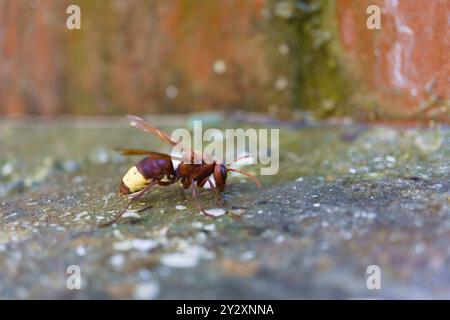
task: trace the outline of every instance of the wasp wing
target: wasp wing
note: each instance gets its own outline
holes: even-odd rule
[[[145,155],[153,159],[170,159],[180,161],[184,160],[183,159],[183,158],[175,156],[170,156],[172,155],[152,151],[148,150],[138,149],[117,149],[117,151],[120,151],[122,155]]]
[[[163,131],[155,127],[145,120],[144,119],[134,115],[127,115],[127,117],[130,121],[130,124],[134,127],[148,133],[155,135],[165,142],[170,144],[174,146],[178,146],[183,153],[183,161],[188,163],[194,160],[200,161],[205,160],[209,162],[213,162],[210,155],[196,151],[189,148],[184,145],[179,141],[174,140],[172,137]]]
[[[130,124],[134,127],[148,133],[154,134],[165,142],[170,144],[174,146],[180,143],[177,141],[173,139],[166,133],[159,129],[155,127],[145,120],[144,119],[137,116],[131,115],[127,115],[127,117],[130,121]]]

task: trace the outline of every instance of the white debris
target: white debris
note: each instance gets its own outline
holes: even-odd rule
[[[221,59],[217,59],[214,63],[213,66],[213,71],[217,74],[223,74],[226,70],[226,65],[225,61]]]
[[[279,47],[279,51],[282,55],[286,55],[290,52],[290,48],[289,47],[286,43],[282,43]]]
[[[72,220],[74,221],[78,221],[85,216],[89,215],[88,214],[88,212],[86,211],[84,211],[76,215],[76,217]]]
[[[215,224],[208,224],[210,225],[205,225],[203,228],[204,230],[209,231],[215,231],[216,229],[216,228]]]
[[[178,210],[183,210],[188,209],[184,206],[182,205],[177,205],[175,208]]]
[[[136,239],[134,240],[133,241],[133,248],[139,251],[149,251],[153,249],[158,245],[157,241],[148,239]]]
[[[127,251],[133,248],[133,242],[130,240],[124,240],[126,241],[117,242],[113,244],[113,248],[114,250],[123,251]]]
[[[426,248],[426,246],[424,242],[419,242],[415,244],[413,250],[415,254],[420,254],[424,252]]]
[[[179,92],[177,87],[174,85],[170,85],[166,88],[165,92],[166,96],[170,99],[175,99],[178,95]]]
[[[109,200],[113,198],[115,195],[114,193],[110,193],[108,194],[102,198],[104,201],[104,207],[106,207],[107,203],[108,205]]]
[[[198,243],[202,243],[206,241],[207,239],[207,237],[205,233],[203,232],[199,232],[195,237],[195,238]]]
[[[187,268],[194,267],[196,266],[198,262],[196,257],[189,257],[184,254],[180,253],[175,253],[173,254],[169,254],[162,257],[161,262],[164,265],[169,267],[180,268]]]
[[[240,260],[251,260],[255,258],[255,252],[251,251],[247,251],[243,253],[242,253],[240,257]]]
[[[113,245],[113,249],[115,250],[122,251],[127,251],[133,249],[137,250],[142,252],[149,251],[157,247],[158,243],[157,241],[149,239],[135,239],[131,240],[126,240],[114,243]]]
[[[7,218],[11,218],[16,216],[19,214],[16,212],[13,213],[7,216]]]
[[[204,247],[198,246],[191,246],[186,248],[181,252],[169,254],[164,255],[161,259],[161,263],[167,267],[180,268],[188,268],[195,267],[200,259],[211,259],[215,257],[214,253],[206,250]]]
[[[5,176],[6,176],[12,173],[14,168],[12,167],[14,166],[10,163],[6,163],[1,169],[1,171],[0,169],[2,175]]]
[[[215,208],[213,209],[205,210],[207,214],[215,217],[221,216],[225,214],[227,212],[224,209],[220,208]]]
[[[275,87],[276,89],[281,91],[285,89],[288,85],[288,80],[286,78],[282,77],[281,77],[277,79],[275,83]]]
[[[119,268],[123,266],[125,262],[125,258],[123,254],[115,254],[109,259],[109,263],[113,266],[117,268]]]
[[[116,229],[114,229],[113,232],[114,237],[121,239],[125,238],[124,237],[120,230]]]
[[[396,162],[396,158],[392,156],[386,156],[386,160],[389,162],[394,163]]]
[[[203,228],[203,224],[200,222],[193,222],[192,225],[192,227],[200,229]]]
[[[436,151],[441,147],[444,140],[443,136],[441,135],[439,131],[431,131],[429,132],[423,132],[415,137],[414,139],[414,143],[415,147],[419,149],[423,154],[429,154]]]
[[[81,256],[85,256],[87,252],[85,248],[82,246],[78,246],[76,249],[76,251],[77,255]]]
[[[318,208],[318,206],[319,208],[321,204],[319,203],[314,203],[313,206]]]
[[[152,281],[152,282],[143,283],[136,286],[134,292],[134,298],[140,300],[148,300],[157,298],[160,292],[160,287],[157,282]]]
[[[275,15],[281,18],[283,18],[287,19],[291,17],[293,13],[294,9],[293,4],[287,1],[280,1],[275,4],[274,11]]]
[[[140,219],[141,218],[139,214],[137,212],[133,211],[126,211],[122,216],[122,218],[127,218],[127,217]]]

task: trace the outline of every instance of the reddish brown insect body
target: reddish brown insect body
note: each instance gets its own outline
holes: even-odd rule
[[[145,180],[149,180],[153,179],[157,180],[159,185],[168,185],[174,182],[175,180],[173,164],[170,158],[166,159],[152,159],[151,157],[147,157],[139,161],[135,166],[137,170],[135,174],[140,173]],[[132,193],[129,187],[122,181],[120,185],[119,192],[120,194],[125,195]],[[169,181],[161,181],[165,176]]]
[[[132,125],[145,132],[154,134],[166,142],[174,146],[179,144],[186,155],[182,158],[147,150],[133,149],[128,149],[122,150],[122,154],[127,155],[147,155],[147,157],[138,162],[135,166],[131,167],[123,178],[119,188],[119,193],[125,195],[137,192],[125,208],[110,222],[100,225],[102,227],[109,226],[120,218],[126,211],[132,203],[140,198],[146,193],[155,185],[166,186],[180,181],[184,190],[192,186],[192,195],[198,207],[205,215],[209,215],[203,208],[198,201],[196,187],[202,187],[208,182],[215,195],[218,204],[223,205],[223,200],[220,193],[224,191],[226,182],[228,170],[240,173],[253,179],[260,188],[260,183],[255,177],[247,173],[231,168],[227,165],[217,161],[213,161],[209,155],[195,151],[181,145],[178,141],[174,141],[169,135],[151,125],[143,119],[135,116],[128,116]],[[182,161],[175,170],[173,166],[172,160]],[[193,160],[201,160],[201,163],[195,164]],[[211,176],[214,180],[214,185],[210,178]],[[141,211],[149,208],[147,207],[140,210]]]

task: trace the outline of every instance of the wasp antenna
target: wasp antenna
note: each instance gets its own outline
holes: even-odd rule
[[[256,184],[259,188],[261,188],[261,184],[259,180],[254,176],[246,172],[231,168],[227,168],[228,171],[231,171],[239,173],[248,177],[252,179]]]

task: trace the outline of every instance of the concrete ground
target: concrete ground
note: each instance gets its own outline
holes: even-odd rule
[[[113,151],[117,147],[136,147],[168,151],[158,140],[129,127],[125,119],[107,119],[16,122],[3,120],[0,126],[0,298],[87,298],[188,299],[369,298],[450,298],[450,129],[444,126],[428,129],[348,124],[331,125],[326,123],[290,124],[268,123],[280,129],[280,170],[277,175],[260,177],[264,187],[260,190],[248,179],[232,176],[225,192],[224,214],[214,218],[202,216],[197,209],[189,191],[183,192],[179,186],[159,187],[133,206],[134,210],[152,204],[150,209],[123,219],[111,227],[100,229],[96,225],[112,218],[128,201],[116,197],[121,176],[140,158],[123,158]],[[252,127],[256,124],[202,114],[202,119],[210,126],[223,128]],[[153,121],[169,131],[175,127],[191,125],[193,117],[153,117]],[[381,274],[381,289],[369,290],[367,286],[367,267],[377,265]],[[72,265],[79,266],[81,273],[81,290],[69,290],[67,268]],[[210,190],[202,190],[199,197],[206,208],[217,208]],[[244,168],[258,175],[259,166]]]

